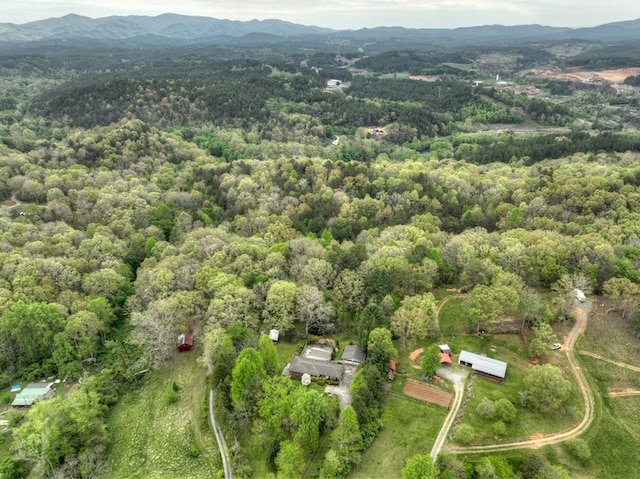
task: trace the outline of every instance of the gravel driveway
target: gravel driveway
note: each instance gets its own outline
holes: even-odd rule
[[[351,402],[352,400],[350,393],[350,385],[357,370],[357,366],[344,364],[344,374],[342,379],[338,385],[327,385],[324,392],[334,394],[339,397],[341,413]]]

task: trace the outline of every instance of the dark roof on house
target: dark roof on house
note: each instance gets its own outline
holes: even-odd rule
[[[462,350],[460,353],[458,363],[458,364],[465,363],[470,364],[472,369],[477,372],[504,379],[506,375],[507,363],[502,361],[477,354]]]
[[[365,362],[366,358],[366,354],[364,352],[358,345],[349,345],[344,348],[342,360],[348,362],[352,362],[361,364]]]
[[[311,359],[303,358],[299,356],[294,356],[290,364],[289,371],[290,374],[303,374],[307,373],[314,377],[326,377],[338,379],[342,378],[344,371],[344,366],[341,364],[329,361],[322,361]]]

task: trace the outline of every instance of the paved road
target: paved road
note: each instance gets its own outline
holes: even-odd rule
[[[566,339],[564,350],[567,356],[571,369],[576,377],[579,386],[584,399],[585,411],[582,420],[576,425],[563,431],[533,439],[510,443],[480,446],[471,446],[467,447],[453,446],[449,452],[456,453],[493,452],[517,449],[537,448],[547,445],[556,444],[578,436],[584,432],[590,426],[594,419],[594,396],[580,367],[577,362],[574,351],[576,342],[586,329],[590,307],[590,303],[582,303],[575,307],[576,322]]]
[[[214,432],[220,452],[222,458],[224,473],[226,479],[232,479],[232,472],[228,455],[228,451],[225,439],[215,419],[214,412],[214,393],[213,389],[210,389],[209,402],[209,414],[211,426]]]

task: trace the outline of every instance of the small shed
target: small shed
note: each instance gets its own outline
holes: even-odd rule
[[[574,291],[575,296],[578,301],[583,302],[586,300],[586,297],[583,291],[577,288],[575,288]]]
[[[366,359],[366,355],[362,349],[357,345],[349,345],[344,348],[342,358],[342,362],[347,364],[360,365],[364,363]]]
[[[273,341],[271,342],[277,343],[279,340],[279,330],[275,329],[271,329],[269,332],[269,338]]]
[[[447,344],[440,344],[439,347],[441,353],[445,353],[449,355],[451,355],[451,351],[449,345]]]
[[[396,361],[394,360],[390,360],[389,363],[388,379],[391,380],[393,380],[396,372]]]
[[[51,398],[55,394],[55,390],[53,388],[53,383],[31,383],[18,393],[12,404],[13,407],[20,408],[27,408],[32,406],[37,401]]]
[[[469,367],[479,374],[488,378],[503,381],[506,375],[507,363],[502,361],[462,350],[460,353],[458,363],[458,364],[464,366]]]
[[[190,351],[193,347],[193,335],[189,333],[182,333],[178,338],[177,344],[176,346],[179,352],[183,352]]]
[[[440,355],[440,363],[443,365],[450,365],[452,364],[452,360],[451,355],[447,353],[441,352]]]

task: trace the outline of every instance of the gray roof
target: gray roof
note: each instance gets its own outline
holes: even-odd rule
[[[49,397],[53,394],[52,385],[51,383],[31,383],[15,396],[16,397],[12,403],[12,406],[31,406],[36,401]]]
[[[326,377],[338,379],[342,378],[344,371],[344,366],[338,363],[327,361],[321,361],[294,356],[291,362],[289,369],[289,374],[302,374],[307,373],[314,377]]]
[[[471,368],[475,371],[504,379],[505,375],[506,375],[507,363],[502,361],[466,351],[462,350],[459,356],[458,365],[463,362],[471,364]]]
[[[357,345],[349,345],[344,348],[342,359],[343,361],[352,362],[361,364],[365,362],[366,356],[363,350]]]
[[[316,344],[310,344],[305,347],[301,355],[305,358],[309,359],[327,361],[331,361],[333,347],[326,345],[319,344],[315,343]]]

